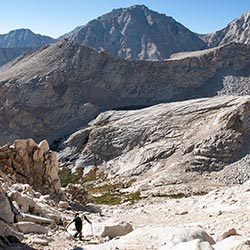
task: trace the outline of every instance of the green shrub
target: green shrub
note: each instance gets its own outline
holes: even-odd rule
[[[59,172],[60,182],[61,180],[61,185],[62,187],[66,187],[69,183],[73,183],[74,184],[78,182],[79,178],[80,177],[76,174],[72,174],[70,169],[66,167],[63,167]]]

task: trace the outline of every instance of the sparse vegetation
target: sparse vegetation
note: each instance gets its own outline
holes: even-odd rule
[[[77,183],[80,178],[78,174],[72,174],[70,169],[66,167],[63,167],[59,172],[60,182],[61,180],[61,185],[62,187],[66,187],[69,183],[73,183],[73,184]]]
[[[85,187],[88,192],[92,194],[93,198],[94,201],[98,204],[104,204],[113,205],[120,204],[124,202],[128,202],[133,203],[140,199],[140,194],[139,192],[131,193],[125,193],[120,191],[121,189],[130,187],[136,180],[135,178],[132,179],[127,182],[123,183],[124,182],[115,182],[115,183],[108,179],[106,175],[102,172],[98,171],[98,168],[94,167],[96,168],[91,169],[81,180],[81,184]]]
[[[205,195],[208,193],[206,192],[200,191],[202,192],[196,192],[191,194],[181,193],[165,194],[153,194],[153,197],[159,197],[166,198],[175,199],[186,198],[192,196],[200,196]]]
[[[63,167],[59,172],[62,187],[66,187],[70,183],[76,184],[79,183],[92,195],[94,201],[98,204],[102,204],[115,205],[120,204],[126,202],[134,203],[140,199],[140,192],[138,191],[133,193],[129,193],[121,192],[121,189],[130,187],[136,180],[135,178],[131,179],[126,182],[113,182],[109,179],[107,177],[103,172],[99,171],[97,167],[92,168],[84,177],[80,178],[80,173],[73,174],[69,168]]]

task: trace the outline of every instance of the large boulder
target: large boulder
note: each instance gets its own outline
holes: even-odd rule
[[[101,235],[103,237],[110,237],[108,238],[112,239],[118,236],[122,236],[127,234],[133,231],[133,228],[131,224],[127,222],[121,222],[117,224],[109,226],[105,226],[103,231]]]
[[[11,226],[6,223],[0,220],[0,235],[4,237],[11,236],[17,237],[19,240],[23,240],[24,238],[23,234],[14,230]]]
[[[39,206],[34,199],[26,194],[23,194],[17,191],[11,191],[9,194],[10,198],[17,203],[20,209],[20,211],[25,213],[29,212],[33,213],[38,214],[42,211],[41,210]]]
[[[192,227],[190,228],[185,228],[181,229],[174,234],[173,235],[172,241],[173,245],[176,245],[182,242],[192,241],[196,239],[198,239],[202,241],[207,242],[212,245],[213,244],[215,244],[215,242],[212,237],[208,235],[202,227]]]
[[[7,197],[4,194],[0,194],[0,219],[8,224],[10,224],[14,222],[14,214],[12,212],[11,206],[9,201]]]
[[[42,234],[46,234],[48,233],[48,229],[47,229],[43,226],[40,225],[33,222],[18,222],[14,225],[16,225],[17,229],[21,232],[25,234],[29,233]]]

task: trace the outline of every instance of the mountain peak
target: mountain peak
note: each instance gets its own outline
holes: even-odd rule
[[[182,51],[191,51],[205,48],[205,43],[198,36],[198,35],[192,32],[172,18],[149,9],[144,5],[135,5],[130,7],[115,9],[110,12],[91,21],[87,24],[65,36],[76,43],[92,47],[98,50],[107,50],[113,55],[124,59],[155,60],[160,60],[168,58],[171,54]]]
[[[17,33],[21,33],[26,32],[34,34],[30,29],[26,28],[18,28],[20,29],[13,30],[8,33],[8,34],[11,33],[15,33],[13,32]]]
[[[250,36],[249,38],[250,30],[250,11],[244,14],[243,14],[239,17],[231,22],[223,29],[213,33],[206,35],[203,36],[204,40],[207,41],[209,47],[214,47],[232,42],[249,44],[250,42]]]
[[[56,40],[48,36],[45,36],[38,34],[33,33],[30,29],[21,28],[19,29],[10,31],[10,32],[6,34],[0,35],[0,47],[11,48],[21,48],[19,47],[26,48],[28,47],[33,48],[37,48],[42,46],[46,44],[50,44],[56,41]]]

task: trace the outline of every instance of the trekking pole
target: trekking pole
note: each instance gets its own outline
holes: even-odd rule
[[[94,236],[93,227],[92,223],[90,224],[91,226],[91,230],[92,236]]]

